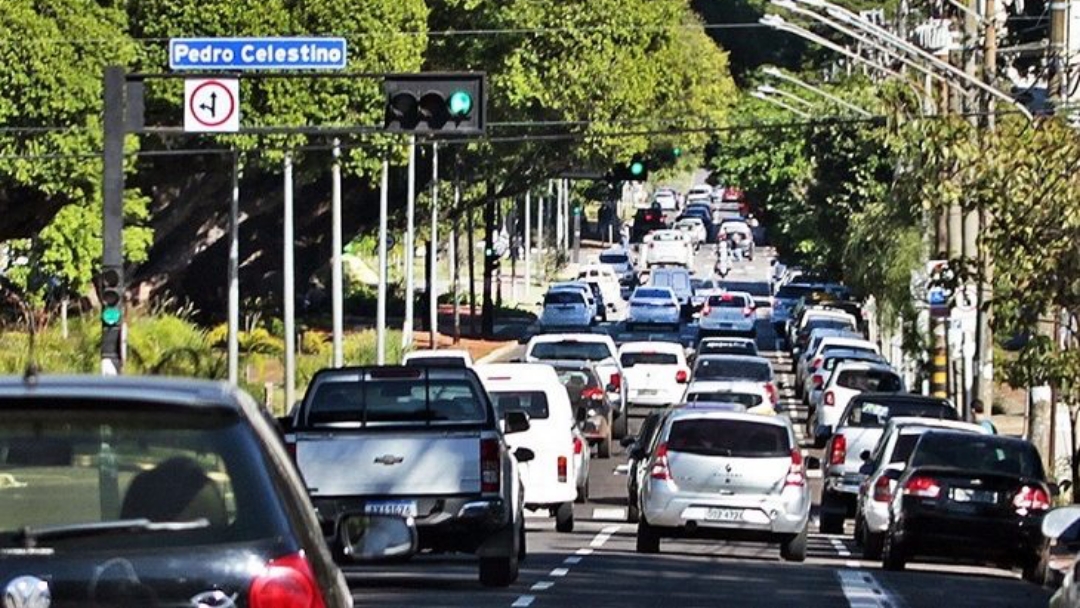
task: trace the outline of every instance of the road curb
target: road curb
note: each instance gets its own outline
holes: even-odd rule
[[[510,342],[497,348],[476,360],[475,363],[481,364],[494,362],[501,357],[520,345],[515,341]]]

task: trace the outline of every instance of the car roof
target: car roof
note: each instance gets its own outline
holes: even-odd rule
[[[716,343],[729,344],[733,343],[748,344],[753,344],[756,348],[756,340],[752,338],[747,338],[734,336],[728,337],[712,336],[710,337],[702,338],[699,344]]]
[[[639,286],[635,288],[634,292],[631,293],[631,299],[638,295],[638,292],[644,290],[658,290],[670,292],[673,296],[674,290],[670,286],[660,285],[653,285],[645,285]],[[648,296],[642,295],[638,297],[655,297],[653,296]]]
[[[894,368],[887,363],[880,363],[872,361],[854,360],[847,360],[839,363],[834,369],[834,373],[838,371],[861,370],[889,371],[898,374]]]
[[[404,355],[406,358],[419,357],[459,357],[468,360],[472,360],[470,353],[463,349],[418,349],[409,352]]]
[[[874,401],[886,403],[890,402],[895,403],[911,403],[934,404],[944,405],[955,408],[955,407],[949,400],[941,398],[911,393],[881,392],[862,392],[852,397],[851,402],[862,401]]]
[[[243,409],[237,389],[224,382],[198,379],[130,375],[114,376],[80,375],[40,375],[27,379],[21,376],[0,376],[0,400],[7,398],[24,399],[50,398],[85,399],[105,398],[113,401],[158,402],[194,407],[203,407]]]
[[[684,348],[680,343],[665,341],[634,341],[623,343],[619,348],[619,353],[632,352],[652,352],[673,353],[677,354],[686,352]]]
[[[913,431],[925,429],[946,429],[968,431],[984,434],[990,434],[989,430],[981,425],[967,422],[915,417],[893,417],[887,423],[886,432],[898,432]]]
[[[535,386],[548,387],[552,380],[557,380],[557,375],[552,365],[545,363],[487,363],[478,365],[474,368],[486,386],[489,382],[502,382],[507,381],[523,387],[528,386]]]
[[[742,412],[746,412],[748,408],[744,405],[739,403],[718,401],[696,401],[679,404],[674,408],[682,410],[708,410],[719,411]]]
[[[529,344],[538,343],[577,342],[599,343],[612,344],[614,343],[610,336],[603,334],[573,332],[575,333],[553,333],[536,335],[529,339]]]
[[[924,438],[930,436],[939,436],[964,440],[975,436],[982,440],[990,440],[998,443],[1028,446],[1033,445],[1027,440],[1022,438],[1005,435],[987,434],[979,435],[967,432],[949,429],[931,429],[920,435]]]
[[[768,364],[771,368],[771,362],[765,357],[753,355],[734,354],[722,353],[718,353],[714,354],[708,354],[698,357],[698,361],[708,360],[729,361],[750,361]]]
[[[828,335],[822,337],[821,344],[824,345],[857,346],[867,346],[876,349],[877,345],[872,341],[857,337],[852,337],[845,335]]]
[[[739,412],[681,407],[672,410],[668,422],[697,419],[732,420],[764,424],[786,428],[790,430],[792,427],[786,416],[764,416],[760,414],[744,412]]]

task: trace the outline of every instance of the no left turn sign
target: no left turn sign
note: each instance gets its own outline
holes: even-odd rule
[[[239,128],[239,81],[235,79],[185,79],[184,111],[184,131],[189,132],[237,132]]]

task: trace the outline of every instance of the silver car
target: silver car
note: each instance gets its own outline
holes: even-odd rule
[[[636,327],[647,325],[667,325],[678,331],[680,325],[681,315],[681,307],[671,288],[650,286],[636,288],[629,301],[629,309],[626,321],[626,328],[631,331]]]
[[[578,291],[565,289],[563,290],[549,291],[545,296],[539,322],[540,328],[590,327],[594,321],[593,311],[586,301],[584,294]]]
[[[721,294],[709,296],[706,301],[699,320],[700,336],[714,335],[740,335],[752,338],[756,337],[756,308],[753,297],[749,293],[741,292],[726,292]]]
[[[791,425],[786,417],[689,408],[674,410],[665,421],[647,461],[639,493],[641,516],[637,536],[637,552],[657,553],[663,537],[755,540],[781,544],[781,557],[791,561],[805,561],[807,545],[807,531],[811,501],[804,460]]]

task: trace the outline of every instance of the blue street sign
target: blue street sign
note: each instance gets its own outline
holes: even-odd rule
[[[928,290],[927,295],[928,303],[932,306],[942,306],[947,304],[948,296],[944,289],[935,287]]]
[[[347,48],[345,38],[293,37],[289,38],[172,38],[169,43],[169,67],[174,70],[240,70],[285,69],[307,70],[324,69],[344,69],[347,62]]]

